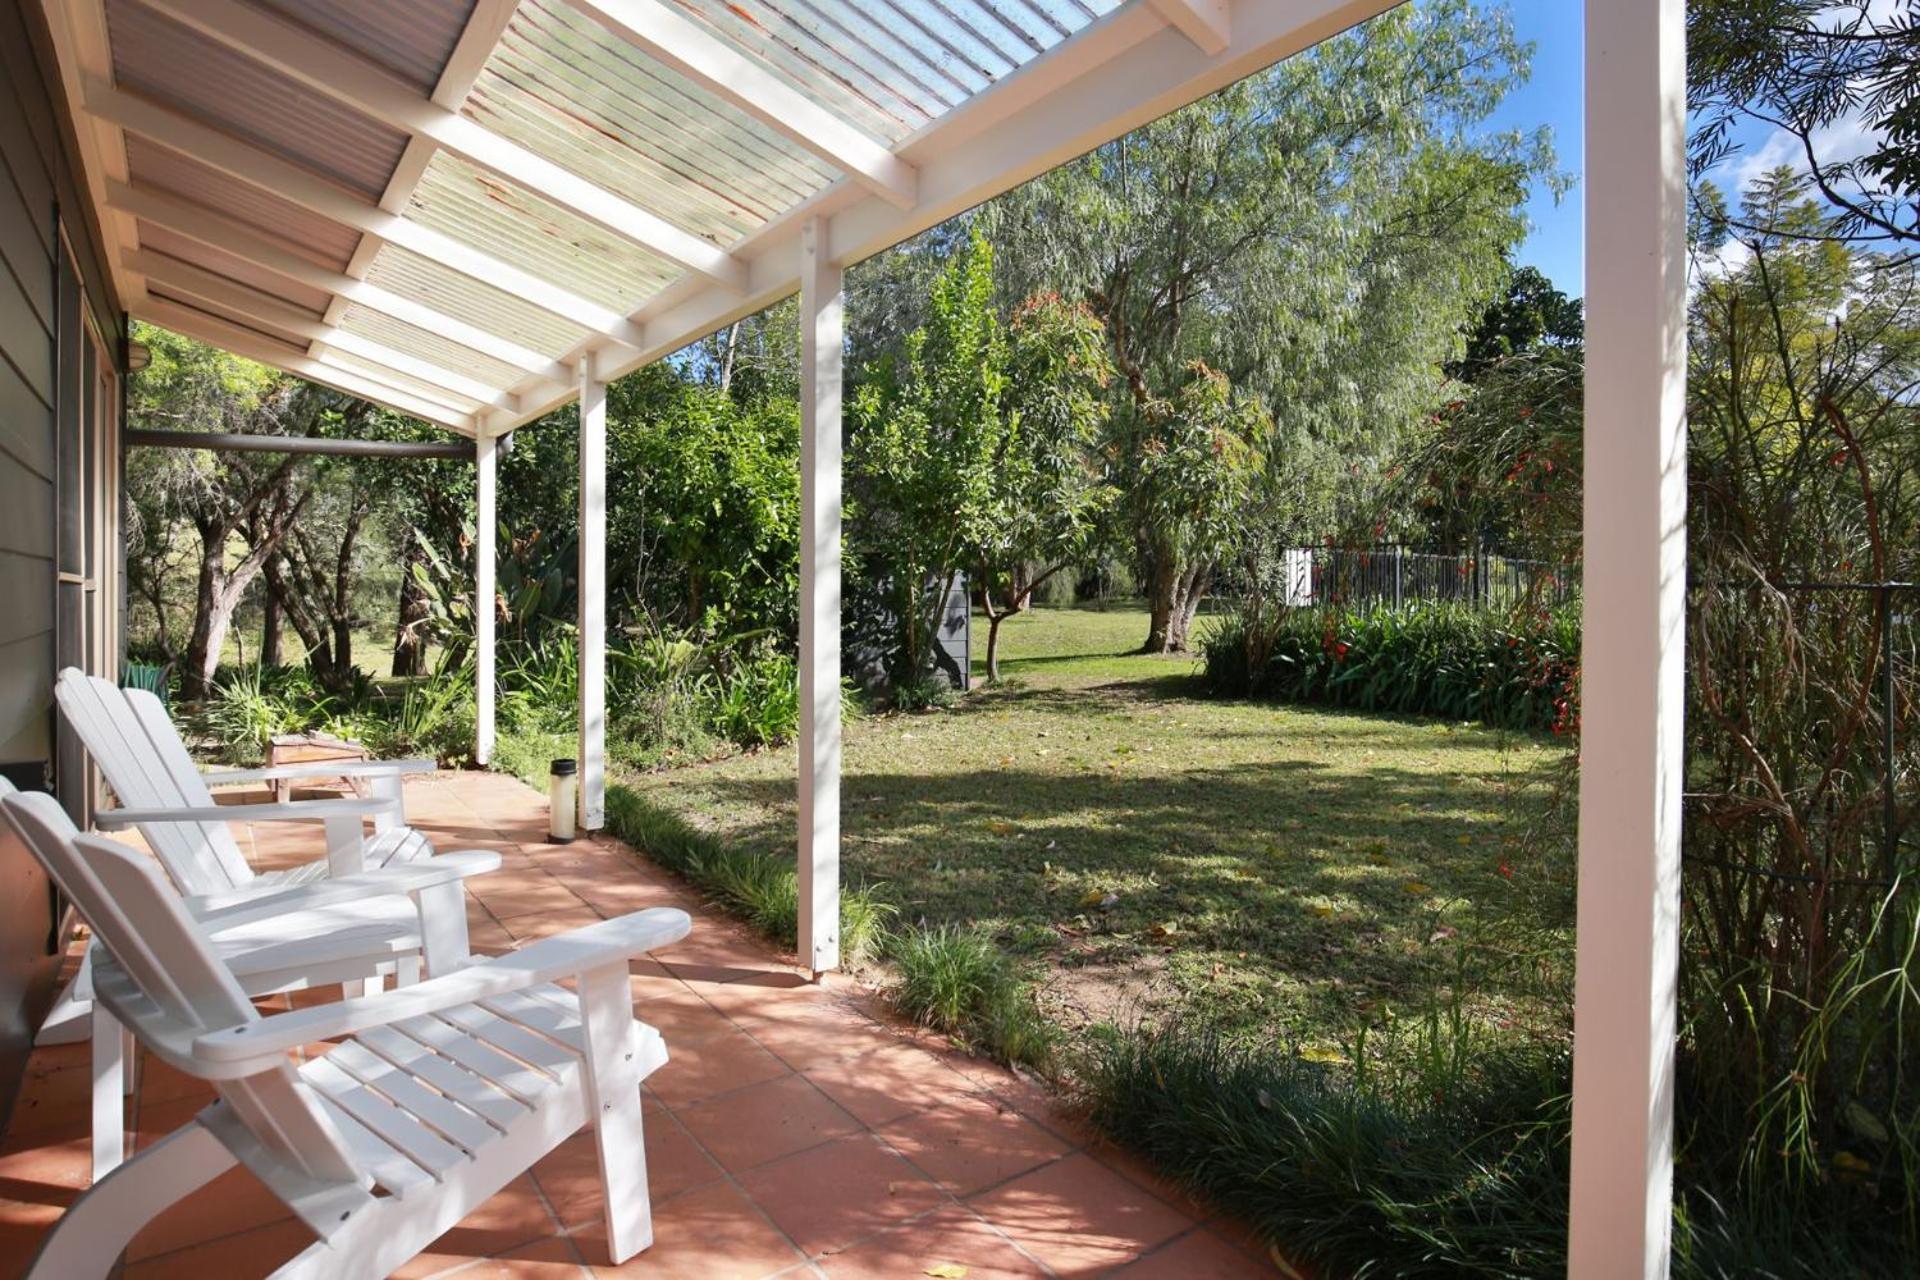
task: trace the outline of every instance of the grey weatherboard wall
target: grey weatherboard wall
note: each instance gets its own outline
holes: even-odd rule
[[[45,786],[58,745],[52,710],[61,466],[74,457],[86,401],[77,344],[84,340],[79,309],[82,289],[109,350],[119,352],[125,332],[100,263],[99,238],[84,216],[60,221],[60,211],[85,209],[76,178],[76,145],[55,90],[51,49],[38,9],[20,0],[0,0],[0,766],[18,786]],[[11,1112],[32,1034],[49,1001],[58,961],[53,899],[43,874],[11,832],[0,827],[0,1122]],[[73,493],[79,478],[68,474],[66,490]],[[74,256],[62,252],[62,229]]]

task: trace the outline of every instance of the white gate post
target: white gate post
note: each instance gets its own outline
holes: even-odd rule
[[[841,268],[830,260],[826,225],[817,217],[804,224],[801,237],[802,505],[800,639],[799,643],[800,725],[798,857],[799,897],[798,946],[801,961],[817,974],[840,966],[839,938],[841,593],[843,280]]]
[[[475,761],[483,766],[489,763],[495,746],[496,662],[496,635],[497,457],[498,439],[482,434],[476,440],[475,469],[476,511],[475,534],[475,587],[473,601],[476,697]]]
[[[598,357],[590,351],[580,359],[579,502],[578,561],[578,713],[579,823],[584,830],[597,830],[604,826],[606,709],[605,677],[607,408],[605,383],[599,375]]]
[[[1685,0],[1595,0],[1587,5],[1586,188],[1587,333],[1585,399],[1584,588],[1578,911],[1570,1253],[1573,1280],[1663,1277],[1669,1272],[1681,833],[1686,545]]]

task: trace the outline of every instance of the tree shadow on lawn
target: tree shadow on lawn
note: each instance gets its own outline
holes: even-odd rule
[[[1288,1004],[1311,1020],[1344,1019],[1361,1002],[1431,990],[1452,956],[1446,939],[1476,912],[1543,908],[1516,895],[1515,874],[1563,882],[1565,868],[1525,865],[1514,839],[1540,797],[1526,785],[1543,779],[1549,767],[1513,775],[1512,787],[1473,776],[1295,760],[1185,769],[1171,776],[1089,768],[1074,773],[1008,768],[941,773],[850,773],[842,794],[848,877],[878,883],[905,916],[935,923],[982,923],[1039,951],[1056,967],[1119,964],[1155,951],[1189,984],[1221,981],[1250,1016]],[[784,854],[792,849],[794,785],[785,779],[713,776],[688,781],[729,838]],[[1545,917],[1570,913],[1571,897],[1557,891],[1545,895]],[[1527,923],[1552,928],[1565,922],[1547,917]],[[1088,902],[1117,895],[1104,909]]]

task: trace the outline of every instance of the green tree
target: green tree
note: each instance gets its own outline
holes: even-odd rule
[[[1404,7],[1091,152],[985,208],[979,218],[1003,253],[1011,297],[1051,288],[1087,301],[1104,325],[1121,382],[1112,422],[1114,481],[1124,492],[1138,488],[1141,467],[1164,471],[1167,461],[1145,453],[1198,359],[1237,391],[1264,404],[1280,428],[1268,436],[1272,493],[1316,492],[1316,512],[1334,505],[1327,486],[1346,483],[1345,501],[1354,502],[1399,436],[1442,398],[1438,364],[1460,351],[1463,329],[1508,278],[1506,255],[1525,230],[1520,205],[1530,181],[1548,174],[1552,158],[1545,134],[1488,136],[1482,126],[1505,92],[1524,77],[1526,54],[1503,11],[1485,11],[1464,0]],[[1236,529],[1232,520],[1199,520],[1176,531],[1141,523],[1126,531],[1154,601],[1147,648],[1178,649],[1186,642],[1179,609],[1195,608],[1225,548],[1195,535],[1204,528]],[[1127,509],[1149,520],[1179,507],[1135,501]],[[1327,479],[1329,461],[1351,479]]]
[[[1471,382],[1488,365],[1511,356],[1534,353],[1546,348],[1578,355],[1584,347],[1584,312],[1581,302],[1564,294],[1538,269],[1524,265],[1514,269],[1502,294],[1483,311],[1468,335],[1462,359],[1448,367],[1451,375]]]
[[[993,502],[993,463],[1001,432],[1006,373],[1006,336],[993,308],[992,248],[978,237],[936,277],[929,294],[926,324],[908,335],[899,359],[886,361],[852,396],[848,460],[862,560],[883,574],[891,612],[900,620],[898,680],[912,683],[929,669],[935,610],[946,592],[928,586],[948,583],[965,564],[967,548],[981,544]]]
[[[1021,305],[1010,324],[1006,376],[990,479],[991,498],[968,552],[977,589],[989,624],[986,658],[988,679],[999,680],[998,641],[1003,621],[1029,608],[1035,591],[1057,573],[1089,557],[1115,493],[1101,478],[1097,447],[1108,410],[1104,392],[1113,375],[1102,328],[1088,309],[1045,294]]]
[[[1736,152],[1740,126],[1756,122],[1770,127],[1790,143],[1795,164],[1836,215],[1799,234],[1827,234],[1859,242],[1901,246],[1910,253],[1920,235],[1920,83],[1920,11],[1912,0],[1883,4],[1854,0],[1693,0],[1688,6],[1688,74],[1691,159],[1696,175],[1712,170]],[[1856,125],[1870,141],[1864,152],[1848,141]],[[1775,236],[1781,229],[1756,223],[1744,229]]]

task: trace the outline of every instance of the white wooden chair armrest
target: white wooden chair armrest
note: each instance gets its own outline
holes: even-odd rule
[[[685,938],[691,923],[685,911],[654,907],[538,941],[520,950],[412,986],[275,1015],[199,1035],[191,1052],[199,1063],[229,1067],[278,1057],[302,1046],[449,1009],[613,965]],[[211,1076],[225,1076],[229,1071],[214,1070]]]
[[[346,876],[334,877],[266,891],[237,891],[188,897],[187,905],[199,921],[209,929],[216,930],[259,917],[357,899],[376,894],[409,894],[498,870],[502,855],[492,850],[468,850],[443,854],[411,863],[398,863]]]
[[[436,761],[427,759],[357,761],[351,760],[306,762],[255,769],[210,771],[202,774],[203,781],[210,787],[280,780],[296,780],[306,778],[331,778],[388,776],[434,772],[438,767]]]
[[[99,811],[95,817],[96,826],[104,830],[115,830],[148,823],[184,823],[286,821],[313,821],[380,814],[398,809],[399,801],[392,797],[369,796],[336,798],[278,803],[151,808],[118,808]]]

